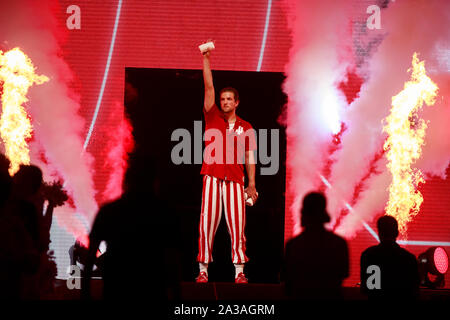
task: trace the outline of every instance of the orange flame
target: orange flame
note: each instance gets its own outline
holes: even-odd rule
[[[3,93],[1,97],[2,107],[2,114],[0,120],[0,134],[5,146],[5,153],[11,163],[9,170],[10,175],[14,175],[18,170],[21,164],[29,164],[30,162],[28,145],[26,140],[32,137],[32,125],[23,106],[28,100],[26,97],[28,90],[33,84],[41,84],[49,80],[46,76],[34,74],[35,68],[30,60],[19,48],[16,48],[4,53],[0,50],[0,81],[3,82]]]
[[[424,142],[425,133],[427,126],[426,122],[418,117],[418,112],[422,107],[424,102],[429,106],[434,105],[438,87],[426,74],[425,62],[418,60],[417,53],[414,53],[412,61],[412,71],[411,80],[406,82],[402,91],[392,98],[392,106],[390,115],[385,120],[383,130],[389,134],[383,149],[387,151],[388,167],[392,175],[392,180],[389,189],[389,199],[386,208],[386,214],[397,218],[401,234],[406,235],[407,225],[418,212],[423,201],[421,193],[417,190],[420,183],[425,183],[424,177],[421,171],[410,166],[421,156],[421,149]]]

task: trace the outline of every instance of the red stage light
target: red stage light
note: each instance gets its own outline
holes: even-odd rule
[[[436,268],[439,273],[444,274],[447,272],[448,268],[448,257],[446,252],[443,248],[439,247],[437,247],[434,251],[434,263]]]
[[[431,247],[425,252],[419,255],[418,259],[419,267],[420,278],[421,285],[426,287],[433,288],[440,288],[444,287],[445,283],[445,274],[448,270],[448,256],[444,248],[440,247]],[[435,276],[433,281],[430,279],[429,275]]]

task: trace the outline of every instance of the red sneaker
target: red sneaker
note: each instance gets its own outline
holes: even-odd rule
[[[199,276],[196,278],[196,282],[199,283],[207,283],[208,281],[208,274],[207,276],[206,272],[200,272]]]
[[[235,279],[235,283],[240,283],[240,284],[244,283],[248,283],[248,279],[245,277],[244,273],[240,272]]]

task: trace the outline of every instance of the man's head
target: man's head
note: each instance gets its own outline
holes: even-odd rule
[[[396,239],[399,233],[398,228],[398,224],[395,218],[391,216],[382,216],[377,220],[377,224],[378,234],[381,242],[395,242]]]
[[[330,218],[326,210],[326,200],[325,196],[321,193],[317,192],[311,192],[304,197],[303,201],[303,205],[301,211],[301,223],[302,227],[321,226],[325,223],[329,222]]]
[[[238,92],[235,88],[229,87],[225,87],[227,88],[223,88],[220,92],[220,105],[223,112],[228,113],[233,113],[239,104],[239,96]]]
[[[25,165],[21,164],[19,170],[13,177],[13,182],[15,186],[16,191],[20,193],[24,197],[26,197],[34,195],[38,192],[41,187],[43,183],[43,177],[42,172],[40,168],[34,165]]]

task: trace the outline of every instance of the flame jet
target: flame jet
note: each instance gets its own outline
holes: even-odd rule
[[[424,141],[427,125],[425,121],[419,118],[418,112],[422,108],[424,101],[429,107],[435,103],[438,87],[426,74],[425,63],[417,58],[417,53],[413,53],[412,68],[411,80],[406,82],[402,91],[392,98],[392,108],[389,116],[385,118],[383,131],[387,133],[388,137],[384,144],[388,161],[387,167],[392,175],[392,180],[389,189],[389,199],[385,209],[387,215],[393,216],[398,220],[400,233],[405,234],[407,229],[407,223],[419,212],[423,199],[421,193],[417,190],[420,183],[426,182],[420,170],[411,166],[420,158]]]
[[[5,153],[11,163],[9,170],[11,176],[17,172],[21,164],[30,164],[30,159],[29,150],[27,142],[32,136],[32,127],[31,122],[23,105],[28,101],[26,96],[29,88],[34,84],[41,84],[49,80],[47,76],[35,74],[35,68],[30,59],[18,47],[4,53],[0,50],[0,80],[3,85],[3,93],[1,97],[2,107],[2,114],[0,120],[0,134],[5,146]]]

